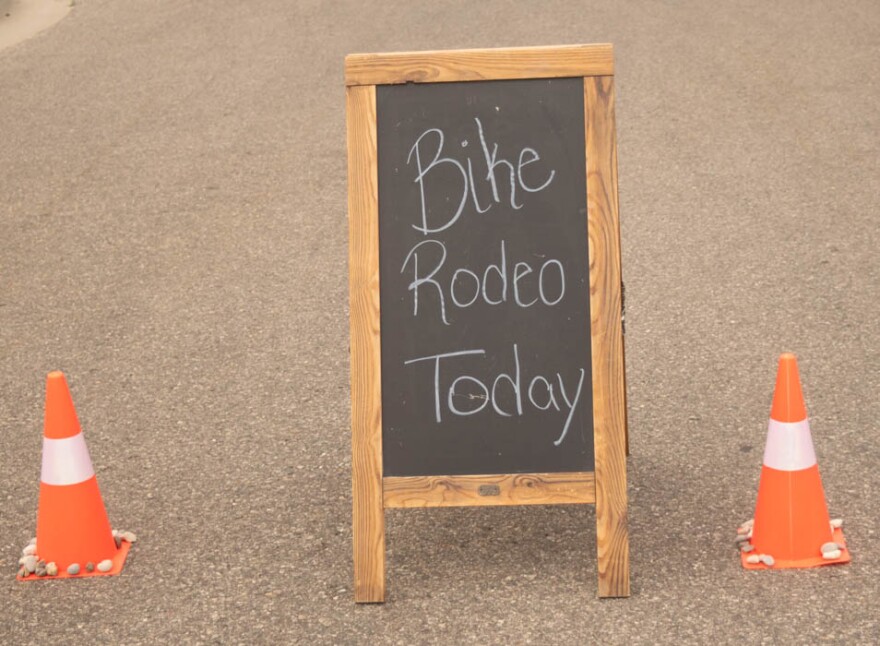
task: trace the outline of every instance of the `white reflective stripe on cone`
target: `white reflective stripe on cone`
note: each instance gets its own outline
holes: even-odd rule
[[[43,483],[51,485],[71,485],[83,482],[95,475],[86,444],[82,432],[74,436],[61,439],[44,438],[43,445],[41,479]]]
[[[783,471],[794,471],[806,469],[814,466],[817,462],[811,437],[808,419],[795,423],[785,423],[776,421],[771,418],[769,423],[767,439],[763,462],[764,466]]]

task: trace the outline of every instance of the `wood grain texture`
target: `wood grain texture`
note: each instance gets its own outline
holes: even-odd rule
[[[410,83],[424,83],[512,79],[596,76],[613,74],[613,47],[609,44],[543,47],[407,52],[376,54],[350,54],[345,61],[345,81],[347,86]]]
[[[590,472],[576,473],[552,473],[493,475],[385,477],[384,482],[384,498],[386,507],[406,508],[558,504],[579,504],[595,502],[595,491],[594,474]],[[491,488],[490,495],[481,495],[480,488]]]
[[[355,601],[360,602],[383,602],[385,593],[384,570],[385,553],[384,516],[382,493],[382,443],[378,209],[376,118],[375,87],[352,87],[346,89],[349,202],[350,353],[351,364],[353,522],[354,574]]]
[[[600,597],[629,597],[629,552],[627,522],[625,411],[624,373],[621,326],[619,225],[617,209],[617,156],[614,114],[614,94],[613,77],[584,78],[585,104],[589,250],[590,254],[590,291],[594,418],[597,542]]]

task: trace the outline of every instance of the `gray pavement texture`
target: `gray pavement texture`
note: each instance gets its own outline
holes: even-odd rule
[[[747,2],[380,2],[132,0],[80,0],[57,26],[0,54],[0,620],[0,643],[652,644],[667,643],[866,644],[880,642],[879,447],[880,333],[878,194],[880,189],[880,7],[875,0]],[[388,603],[357,607],[352,602],[348,363],[346,171],[343,58],[349,52],[562,44],[612,41],[616,47],[623,262],[628,304],[627,357],[631,456],[628,463],[633,597],[625,601],[596,599],[594,509],[580,506],[388,512]],[[830,512],[843,518],[854,562],[844,567],[757,573],[741,569],[732,541],[736,524],[752,515],[778,353],[797,352]],[[113,525],[135,530],[139,537],[121,577],[22,584],[13,580],[19,550],[35,532],[45,374],[55,368],[66,371]]]

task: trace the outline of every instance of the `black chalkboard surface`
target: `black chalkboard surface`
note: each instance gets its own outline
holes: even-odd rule
[[[376,87],[381,331],[382,437],[384,476],[585,472],[594,470],[584,113],[584,79],[563,78],[385,85]]]

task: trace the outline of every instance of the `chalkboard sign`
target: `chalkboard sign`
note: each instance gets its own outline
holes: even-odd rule
[[[599,596],[627,596],[629,583],[625,480],[625,415],[620,298],[620,262],[613,107],[613,57],[608,44],[544,48],[352,55],[346,58],[349,166],[353,491],[355,598],[359,603],[384,601],[384,509],[390,507],[587,503],[596,504]]]
[[[385,476],[593,471],[593,446],[583,78],[391,85],[377,87],[377,115],[381,315],[383,454]]]

